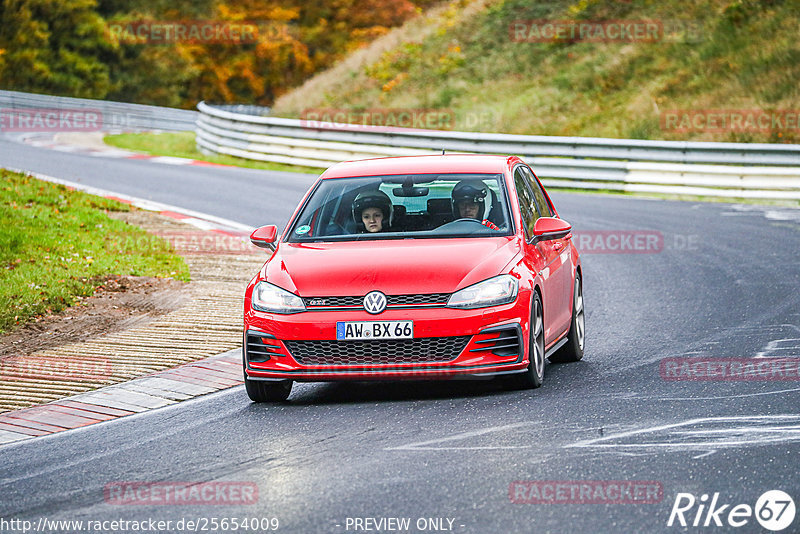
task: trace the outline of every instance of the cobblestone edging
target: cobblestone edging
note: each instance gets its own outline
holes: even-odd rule
[[[48,373],[47,377],[24,376],[0,382],[0,413],[0,435],[0,443],[58,431],[169,404],[241,383],[242,298],[246,284],[266,259],[264,252],[250,245],[241,226],[234,228],[160,207],[155,211],[136,210],[111,215],[156,234],[200,236],[234,245],[226,250],[190,250],[181,252],[190,269],[190,297],[184,306],[144,324],[122,331],[33,353],[27,359],[41,357],[48,362],[67,358],[74,369],[84,359],[89,370],[100,360],[107,363],[106,372],[59,377],[57,373]],[[136,205],[136,200],[120,199]]]
[[[126,382],[58,400],[46,404],[0,414],[0,444],[8,443],[64,431],[126,416],[169,405],[198,396],[228,388],[242,383],[242,366],[240,349],[235,349],[226,353]]]

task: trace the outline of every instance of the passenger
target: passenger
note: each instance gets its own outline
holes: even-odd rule
[[[380,191],[367,191],[359,194],[353,202],[353,217],[356,222],[359,233],[375,233],[389,230],[391,222],[393,208],[390,198],[384,193]]]
[[[488,189],[484,182],[480,180],[464,180],[455,185],[451,193],[453,210],[453,213],[456,219],[475,219],[491,229],[497,230],[499,228],[488,220],[484,218],[489,211],[486,206],[489,201]]]

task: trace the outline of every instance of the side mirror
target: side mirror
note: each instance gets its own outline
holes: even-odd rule
[[[533,233],[533,242],[552,240],[562,238],[569,234],[572,228],[570,224],[562,219],[550,217],[540,217],[535,223]]]
[[[256,230],[251,233],[250,238],[251,243],[258,247],[272,250],[276,249],[274,244],[277,234],[277,227],[274,225],[268,225],[256,229]]]

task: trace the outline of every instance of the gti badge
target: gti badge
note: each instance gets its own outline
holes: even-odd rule
[[[385,294],[379,291],[372,291],[365,296],[363,301],[364,309],[371,314],[379,314],[385,310],[387,303],[387,299]]]

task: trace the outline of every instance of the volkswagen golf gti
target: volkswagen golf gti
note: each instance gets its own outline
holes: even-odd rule
[[[243,357],[246,392],[254,402],[287,400],[294,381],[441,379],[497,376],[510,389],[536,388],[542,384],[546,360],[563,362],[581,360],[584,350],[584,314],[580,257],[572,241],[571,225],[562,219],[534,172],[518,157],[479,155],[440,155],[385,158],[344,162],[325,170],[303,199],[279,238],[276,225],[260,227],[251,234],[251,242],[273,253],[249,284],[245,292]]]

